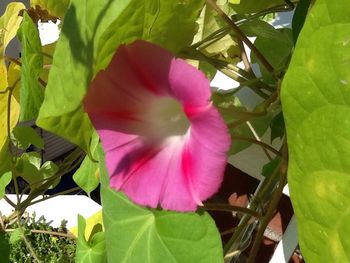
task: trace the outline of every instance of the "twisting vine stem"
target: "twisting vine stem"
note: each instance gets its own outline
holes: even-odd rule
[[[239,39],[243,41],[251,50],[255,55],[257,58],[267,70],[268,71],[272,73],[274,72],[274,68],[273,67],[263,55],[247,37],[240,29],[223,11],[213,0],[207,0],[207,3],[223,18],[234,31]]]
[[[273,215],[276,208],[282,195],[283,189],[286,184],[287,180],[286,175],[287,177],[287,157],[288,153],[286,144],[284,144],[282,148],[282,156],[283,156],[279,170],[280,177],[278,185],[274,192],[265,215],[261,220],[250,254],[247,263],[254,263],[263,238],[264,232]]]

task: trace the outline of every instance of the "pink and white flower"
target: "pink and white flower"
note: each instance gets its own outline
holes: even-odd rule
[[[122,191],[137,204],[148,206],[155,208],[159,203],[162,208],[179,211],[194,211],[198,205],[211,196],[218,190],[222,181],[227,159],[227,154],[230,144],[230,137],[225,123],[210,101],[211,96],[209,83],[204,74],[181,59],[175,58],[170,52],[153,44],[141,40],[128,45],[120,46],[107,69],[99,72],[93,81],[84,100],[84,107],[99,135],[106,155],[106,163],[110,178],[111,187]]]

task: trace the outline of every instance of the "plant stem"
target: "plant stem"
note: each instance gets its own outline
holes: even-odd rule
[[[68,189],[57,193],[49,196],[44,197],[41,199],[31,202],[28,206],[28,207],[37,203],[39,203],[47,200],[60,195],[63,195],[78,191],[82,190],[81,189],[80,187],[73,187],[75,188]]]
[[[255,210],[261,206],[262,205],[260,205],[263,199],[271,188],[276,179],[279,175],[280,167],[281,169],[281,164],[276,167],[276,168],[271,176],[264,180],[258,192],[251,202],[249,209]],[[226,244],[224,248],[225,259],[225,263],[231,261],[232,253],[228,254],[232,249],[233,246],[241,236],[243,232],[249,224],[251,217],[250,215],[245,215],[242,219],[239,224],[236,228],[233,234],[230,239]]]
[[[233,228],[231,228],[222,232],[220,232],[220,235],[223,236],[230,234],[231,234],[235,231],[235,227]]]
[[[251,250],[250,253],[247,263],[254,263],[263,238],[264,232],[270,221],[279,202],[282,195],[283,189],[286,184],[287,166],[287,158],[283,158],[282,163],[279,170],[280,172],[280,178],[278,186],[273,195],[266,213],[262,219],[261,220],[259,228]],[[286,145],[285,145],[282,150],[283,150],[283,155],[287,155],[286,153],[287,149]]]
[[[6,90],[0,91],[0,94],[6,94],[7,93],[9,89],[8,88],[4,89]]]
[[[20,218],[20,214],[16,211],[16,215],[17,219],[18,229],[19,229],[21,233],[21,237],[25,243],[28,249],[36,262],[41,263],[43,262],[38,258],[38,257],[35,252],[29,240],[26,238],[25,233],[21,224]]]
[[[262,54],[255,46],[246,36],[234,22],[229,18],[213,0],[207,0],[207,2],[230,26],[234,31],[239,39],[241,39],[251,50],[255,55],[257,58],[267,70],[268,71],[272,73],[274,72],[274,68],[272,66],[268,61]]]
[[[68,233],[64,233],[52,231],[42,230],[37,229],[36,229],[29,230],[33,233],[37,233],[46,234],[57,236],[65,237],[73,239],[77,239],[76,238],[73,234]]]
[[[257,218],[261,218],[263,216],[257,212],[248,208],[244,207],[231,205],[227,204],[217,203],[205,203],[204,205],[204,209],[208,211],[222,211],[233,212],[237,212],[245,214],[248,214]]]
[[[259,145],[265,148],[278,156],[281,156],[281,153],[277,150],[271,146],[267,144],[252,138],[239,136],[231,136],[232,139],[247,141],[252,143],[255,144]]]
[[[21,232],[21,236],[26,245],[34,259],[39,263],[43,262],[38,258],[38,257],[35,252],[30,242],[26,237],[22,227],[21,225],[20,227],[19,218],[18,221],[19,228]]]
[[[16,208],[16,204],[14,204],[6,195],[3,197],[6,202],[11,206],[14,208]]]
[[[8,92],[7,109],[7,135],[10,141],[9,143],[10,151],[11,152],[11,109],[12,94],[14,89],[16,86],[19,80],[17,80],[14,84],[13,86],[8,88]],[[11,163],[12,169],[12,174],[15,190],[17,201],[17,206],[20,202],[19,195],[19,189],[17,179],[13,172],[14,171],[14,167],[16,160],[13,160],[13,158]]]

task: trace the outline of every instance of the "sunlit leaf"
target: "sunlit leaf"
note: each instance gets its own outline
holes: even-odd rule
[[[9,242],[10,244],[14,244],[21,240],[22,236],[22,234],[21,229],[17,228],[13,230],[10,235]]]
[[[77,246],[75,263],[103,263],[107,262],[106,252],[106,248],[105,233],[103,232],[98,232],[93,235],[90,240],[85,239],[86,224],[85,219],[80,215],[78,215],[78,233]]]
[[[19,91],[20,81],[19,83],[20,75],[20,71],[18,66],[11,64],[9,68],[8,77],[7,75],[8,80],[7,81],[11,91],[10,107],[8,107],[9,97],[9,91],[4,93],[0,93],[0,152],[3,147],[8,136],[8,125],[9,123],[10,133],[18,121],[20,108],[19,103]],[[8,120],[8,109],[10,114],[10,120]]]
[[[27,182],[28,182],[31,188],[32,189],[36,188],[37,189],[41,187],[45,183],[46,183],[49,179],[51,183],[48,188],[52,188],[56,186],[59,182],[61,178],[50,179],[56,174],[58,170],[58,166],[54,163],[50,161],[48,161],[41,165],[41,157],[39,153],[35,152],[30,152],[28,153],[24,153],[20,158],[17,165],[17,169],[21,177]]]
[[[18,15],[20,11],[26,7],[21,3],[16,2],[14,3],[9,3],[6,8],[5,12],[0,18],[0,91],[4,90],[8,87],[7,78],[7,72],[4,59],[5,51],[7,46],[11,40],[15,37],[20,24],[22,20],[22,17]],[[1,147],[1,139],[0,141],[0,149]],[[1,110],[0,113],[1,115]]]
[[[340,0],[336,3],[325,0],[317,0],[301,31],[291,63],[283,82],[281,98],[286,123],[289,152],[288,182],[292,201],[298,225],[298,236],[300,247],[306,262],[350,262],[350,226],[349,222],[350,212],[350,161],[350,76],[349,72],[350,52],[350,6],[347,0]]]
[[[66,12],[69,5],[70,0],[31,0],[30,3],[31,7],[36,7],[34,6],[38,5],[43,9],[47,10],[51,15],[61,18],[63,18]]]
[[[97,134],[98,133],[94,133],[91,143],[91,150],[90,150],[94,159],[93,161],[89,156],[86,156],[79,168],[73,175],[73,179],[79,187],[81,187],[89,196],[92,191],[96,189],[99,183],[98,170],[98,162],[94,160],[98,160],[97,151],[97,147],[99,142],[99,138]]]
[[[26,149],[31,145],[34,145],[39,148],[43,149],[44,145],[44,141],[43,140],[33,128],[25,126],[18,126],[16,127],[15,127],[11,135],[11,139],[13,144],[18,148],[25,150]]]
[[[5,12],[0,18],[0,54],[4,54],[4,52],[7,46],[11,40],[15,37],[22,20],[22,16],[19,16],[19,12],[25,8],[24,4],[19,2],[12,2],[14,3],[9,3],[6,8]]]
[[[228,27],[222,22],[222,18],[209,6],[205,5],[197,21],[198,26],[198,30],[194,38],[194,44],[201,41],[206,40],[203,44],[199,46],[199,49],[209,57],[213,57],[224,61],[231,62],[239,56],[240,52],[237,42],[229,35],[230,30],[225,29],[221,34],[217,32]],[[206,73],[207,77],[211,79],[213,78],[216,72],[215,68],[206,62],[200,60],[199,64],[199,68]],[[217,5],[222,9],[227,9],[229,3],[225,0],[218,0]],[[218,34],[217,37],[212,38],[213,34]]]
[[[26,12],[23,12],[24,18],[18,33],[18,36],[22,45],[22,56],[21,63],[22,61],[21,78],[21,90],[20,94],[21,98],[21,107],[20,120],[23,121],[32,120],[36,118],[43,100],[44,94],[43,87],[39,83],[38,79],[43,69],[43,57],[41,49],[41,44],[37,27]]]
[[[101,190],[103,209],[103,216],[106,238],[106,247],[108,262],[139,262],[141,258],[143,262],[147,263],[180,262],[192,262],[211,263],[222,262],[222,247],[220,237],[214,222],[206,212],[190,213],[183,213],[144,208],[132,203],[122,192],[117,192],[109,187],[108,176],[104,163],[102,150],[100,150],[100,163],[102,190]]]
[[[10,182],[12,178],[12,172],[7,172],[3,174],[0,174],[0,199],[2,199],[4,197],[5,193],[5,189],[6,187]]]
[[[196,21],[201,11],[204,4],[204,0],[192,1],[181,1],[177,0],[173,1],[163,0],[158,1],[148,0],[144,1],[132,0],[124,11],[120,15],[106,30],[102,36],[99,43],[98,54],[97,70],[105,68],[111,59],[117,47],[121,44],[128,43],[138,39],[143,39],[157,44],[175,53],[179,52],[183,48],[191,44],[195,35]],[[181,26],[181,31],[178,30]]]
[[[100,232],[103,230],[103,223],[102,214],[102,210],[100,210],[88,218],[86,220],[85,236],[85,240],[90,240],[93,236],[95,233]],[[70,229],[70,231],[73,235],[78,236],[78,227],[74,227]]]

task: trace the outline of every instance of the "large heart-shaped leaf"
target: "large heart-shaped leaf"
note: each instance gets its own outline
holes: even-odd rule
[[[158,1],[148,0],[142,1],[132,0],[128,6],[114,22],[109,26],[101,37],[99,44],[96,69],[99,70],[105,68],[108,64],[119,45],[132,42],[137,39],[143,39],[157,44],[176,53],[184,47],[190,45],[195,34],[196,25],[196,21],[204,4],[204,0],[194,1],[174,1],[162,0]],[[181,31],[178,30],[181,25]]]
[[[109,187],[109,182],[107,172],[104,163],[103,153],[101,149],[100,153],[101,189],[103,209],[103,218],[106,236],[106,246],[108,262],[140,262],[141,259],[143,263],[182,262],[192,262],[211,263],[222,262],[222,247],[220,237],[214,222],[206,212],[194,213],[184,213],[143,208],[133,203],[122,192],[117,192]]]
[[[317,0],[306,21],[305,25],[300,34],[292,61],[283,82],[282,91],[282,103],[286,124],[290,157],[289,162],[288,177],[291,196],[297,219],[300,244],[302,252],[307,262],[350,262],[350,226],[349,222],[350,212],[350,161],[350,76],[349,72],[350,52],[350,6],[347,0],[340,0],[335,3],[327,0]]]

